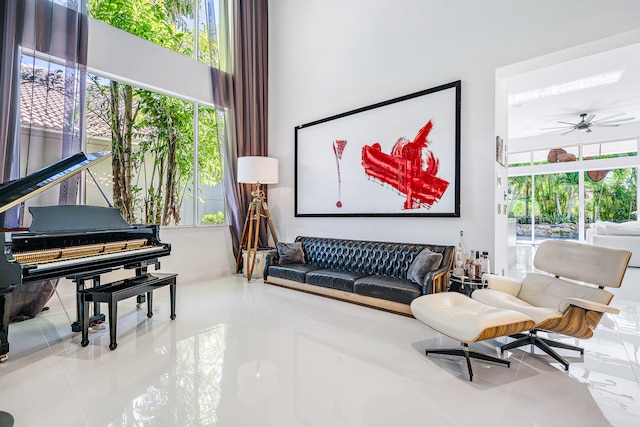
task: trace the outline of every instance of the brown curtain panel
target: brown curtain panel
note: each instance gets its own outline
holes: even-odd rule
[[[236,178],[237,158],[244,156],[268,156],[268,150],[268,10],[268,0],[220,0],[220,21],[218,35],[219,59],[219,68],[212,68],[214,99],[219,108],[224,108],[224,124],[217,128],[225,130],[220,140],[225,142],[224,147],[225,159],[224,184],[231,235],[235,256],[239,247],[242,230],[251,198],[251,186],[246,184],[238,184]],[[267,224],[261,224],[260,247],[268,246]]]

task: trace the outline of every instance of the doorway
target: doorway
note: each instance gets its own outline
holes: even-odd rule
[[[639,162],[637,155],[638,139],[640,132],[640,58],[640,34],[624,33],[612,37],[508,66],[496,70],[496,128],[506,132],[508,189],[507,202],[508,230],[504,244],[508,251],[510,263],[516,258],[511,236],[511,229],[518,230],[517,244],[535,245],[546,238],[568,238],[585,242],[591,224],[599,219],[618,222],[637,219],[638,201],[637,179]],[[547,158],[552,149],[561,149],[575,157],[564,161],[549,162]],[[594,121],[605,119],[604,126],[576,127],[584,113]],[[572,225],[565,227],[551,227],[536,236],[535,225],[541,221]],[[608,126],[611,119],[625,119],[616,126]],[[633,149],[613,148],[621,144],[629,144]],[[497,193],[496,204],[503,200],[503,194]]]

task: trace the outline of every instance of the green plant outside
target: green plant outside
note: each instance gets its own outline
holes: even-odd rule
[[[225,218],[224,214],[220,211],[218,213],[214,214],[205,214],[202,218],[200,222],[202,224],[212,225],[215,224],[224,224],[225,222]]]
[[[577,223],[579,217],[578,194],[578,172],[541,175],[535,175],[535,194],[532,194],[532,180],[531,176],[510,177],[508,186],[509,202],[508,217],[517,219],[519,223],[531,223],[531,211],[535,203],[534,215],[536,223],[560,224],[565,223]],[[599,220],[603,221],[622,222],[636,219],[637,193],[637,168],[609,170],[604,179],[595,182],[585,173],[584,181],[585,189],[585,224],[588,225]]]

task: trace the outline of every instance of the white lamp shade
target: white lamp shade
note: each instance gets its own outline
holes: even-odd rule
[[[238,183],[249,183],[272,184],[278,183],[278,159],[260,156],[247,156],[238,158],[237,178]]]

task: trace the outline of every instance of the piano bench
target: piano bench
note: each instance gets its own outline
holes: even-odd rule
[[[78,291],[81,301],[80,308],[81,312],[79,317],[82,321],[82,339],[81,344],[84,348],[88,345],[89,313],[89,303],[108,303],[108,318],[110,333],[110,349],[115,350],[117,346],[116,338],[117,324],[117,302],[121,300],[145,293],[147,294],[147,318],[153,317],[152,307],[152,294],[155,289],[168,285],[170,289],[171,320],[175,319],[176,281],[177,274],[170,274],[154,272],[132,278],[126,279],[103,285]]]

